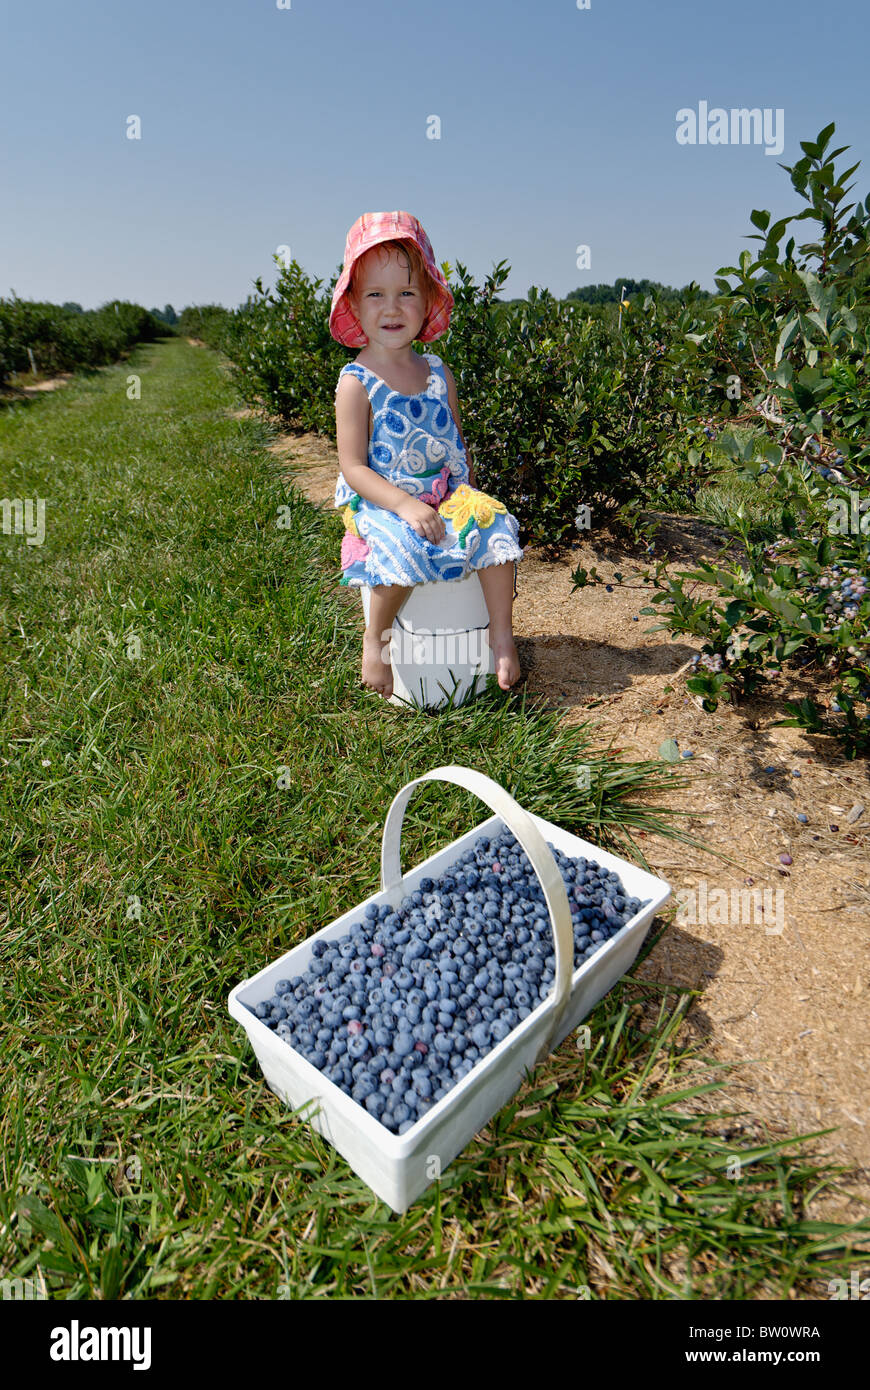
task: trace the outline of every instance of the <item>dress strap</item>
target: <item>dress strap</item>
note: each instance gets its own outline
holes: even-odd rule
[[[428,361],[430,369],[430,375],[434,374],[442,381],[446,393],[447,386],[447,382],[443,367],[443,361],[437,354],[431,351],[428,351],[423,354],[424,358]]]
[[[339,373],[339,381],[346,372],[353,375],[361,382],[367,393],[369,400],[372,405],[379,391],[383,390],[385,396],[390,393],[386,384],[361,364],[354,361],[344,365]]]

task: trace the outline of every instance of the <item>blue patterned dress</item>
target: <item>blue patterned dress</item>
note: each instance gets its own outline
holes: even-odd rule
[[[448,400],[448,389],[441,359],[433,352],[424,353],[431,372],[424,392],[404,397],[358,361],[346,364],[339,375],[354,373],[365,387],[372,407],[373,426],[367,462],[374,471],[420,500],[436,505],[446,525],[445,538],[436,544],[419,535],[406,520],[354,493],[340,472],[333,505],[344,509],[345,533],[341,550],[342,585],[404,585],[463,578],[472,570],[521,559],[524,553],[518,542],[518,521],[499,501],[469,486],[467,458]]]

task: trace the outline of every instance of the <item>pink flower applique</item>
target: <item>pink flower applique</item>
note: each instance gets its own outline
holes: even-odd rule
[[[421,494],[419,500],[437,508],[447,495],[449,488],[450,470],[446,464],[433,481],[431,492]]]
[[[366,559],[370,552],[370,548],[367,542],[357,536],[353,535],[350,531],[346,531],[342,539],[340,558],[341,569],[346,569],[357,561]]]

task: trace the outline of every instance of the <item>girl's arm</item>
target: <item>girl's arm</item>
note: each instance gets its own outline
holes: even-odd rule
[[[469,484],[472,488],[476,487],[473,462],[470,456],[466,442],[462,433],[459,414],[458,398],[455,381],[452,372],[446,364],[442,363],[448,386],[448,402],[454,418],[459,436],[465,450],[469,475]]]

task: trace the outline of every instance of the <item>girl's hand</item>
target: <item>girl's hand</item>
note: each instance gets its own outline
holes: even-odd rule
[[[428,504],[409,496],[406,502],[401,503],[396,509],[396,515],[404,519],[421,536],[433,543],[441,542],[446,533],[446,525],[439,513]]]

